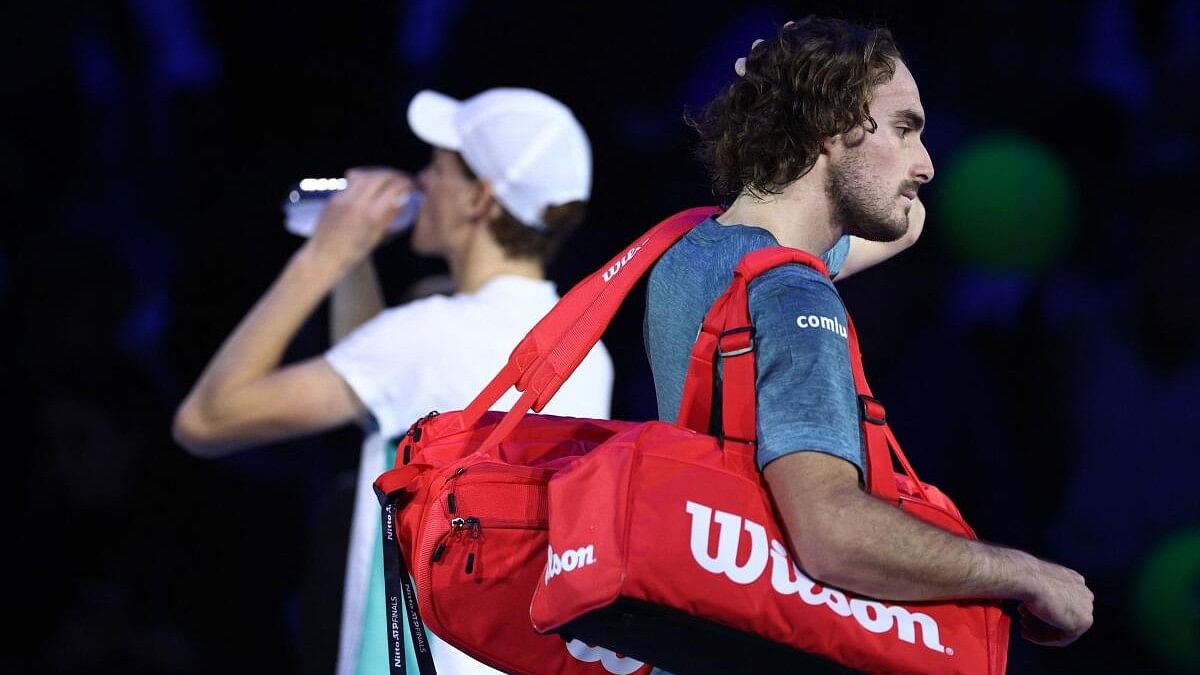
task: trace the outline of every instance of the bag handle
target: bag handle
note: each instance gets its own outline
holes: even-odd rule
[[[734,270],[730,286],[714,303],[706,316],[691,354],[678,423],[700,433],[709,433],[717,359],[724,363],[721,427],[724,447],[732,462],[742,469],[757,472],[754,454],[756,434],[756,377],[753,328],[749,312],[748,289],[750,282],[767,271],[784,264],[795,263],[806,265],[828,277],[827,267],[819,258],[801,250],[783,247],[769,247],[745,255]],[[866,484],[870,494],[894,502],[899,498],[892,467],[893,453],[924,498],[924,489],[886,422],[885,409],[873,396],[865,377],[856,330],[847,313],[849,351],[866,450]]]
[[[754,331],[749,312],[748,286],[757,276],[783,264],[796,263],[807,265],[827,275],[824,262],[799,248],[771,247],[747,253],[734,268],[731,281],[725,292],[715,300],[703,321],[691,354],[680,409],[679,424],[700,433],[710,433],[717,358],[724,364],[721,406],[721,439],[729,467],[753,475],[757,473],[756,374]]]
[[[664,252],[698,223],[721,211],[715,207],[698,207],[679,212],[661,222],[633,242],[607,264],[574,286],[529,332],[513,350],[507,363],[464,411],[461,421],[463,429],[473,427],[511,386],[524,393],[481,445],[481,450],[490,450],[506,437],[529,410],[541,411],[598,341],[622,302],[636,284]]]

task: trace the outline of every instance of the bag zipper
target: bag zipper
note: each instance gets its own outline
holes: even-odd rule
[[[434,550],[430,557],[430,563],[440,562],[452,543],[465,539],[477,542],[483,537],[485,525],[479,518],[473,516],[453,518],[450,522],[450,528],[443,536]],[[547,529],[548,521],[538,520],[488,519],[486,529],[517,529],[532,530]]]
[[[444,561],[446,553],[454,546],[465,544],[465,557],[462,572],[467,575],[473,575],[477,583],[481,579],[482,567],[479,563],[479,554],[481,543],[484,539],[485,524],[475,516],[454,517],[450,522],[450,529],[442,538],[430,557],[428,569],[422,571],[431,576],[433,566]],[[544,530],[548,529],[548,522],[543,520],[488,519],[486,526],[488,530],[499,529]]]
[[[535,484],[547,478],[549,474],[555,473],[556,469],[548,469],[513,465],[485,460],[466,466],[460,466],[444,481],[444,485],[459,479],[469,471],[472,484],[480,484],[490,482],[512,483],[523,482],[527,484]],[[498,474],[504,477],[504,480],[498,481],[474,480],[476,476],[486,476],[490,474]],[[527,481],[517,481],[513,478],[523,478]]]
[[[455,484],[466,476],[470,486],[483,485],[490,483],[503,483],[523,485],[535,485],[542,481],[551,470],[515,466],[496,462],[483,461],[467,466],[459,466],[443,480],[443,495],[439,495],[429,502],[426,518],[437,518],[435,509],[440,506],[443,515],[448,516],[448,529],[438,537],[429,557],[430,564],[439,562],[453,543],[465,534],[471,536],[473,541],[481,536],[483,528],[532,529],[544,529],[549,526],[545,519],[519,520],[489,517],[483,514],[472,514],[460,513],[461,508],[454,490]],[[419,585],[427,588],[430,565],[422,565],[416,570]],[[494,480],[499,475],[506,480]]]
[[[422,425],[440,414],[437,410],[433,410],[415,421],[401,438],[401,442],[403,446],[398,454],[402,457],[402,464],[408,464],[411,459],[413,446],[417,445],[421,440],[423,436]]]

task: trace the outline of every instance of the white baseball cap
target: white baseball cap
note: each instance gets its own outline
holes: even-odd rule
[[[501,205],[521,222],[537,229],[545,228],[543,217],[546,207],[589,199],[592,177],[592,156],[589,140],[581,125],[565,105],[541,92],[519,88],[495,88],[462,101],[428,90],[421,91],[410,102],[407,112],[408,123],[416,135],[430,145],[458,152],[476,175],[489,181]]]

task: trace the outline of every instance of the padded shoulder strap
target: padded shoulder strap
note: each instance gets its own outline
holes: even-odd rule
[[[606,265],[574,286],[513,350],[506,365],[466,409],[463,418],[463,427],[473,426],[509,388],[513,386],[525,393],[482,447],[486,448],[505,437],[529,409],[541,411],[599,339],[625,297],[663,253],[698,223],[720,211],[715,207],[697,207],[680,212],[664,220],[626,247]]]
[[[747,366],[754,373],[754,336],[749,314],[748,285],[758,276],[781,265],[792,263],[806,264],[827,276],[825,265],[819,258],[798,249],[782,247],[769,247],[746,254],[735,268],[731,282],[726,291],[714,301],[703,321],[700,332],[692,350],[679,413],[679,424],[701,433],[708,433],[711,417],[714,382],[717,358],[726,358],[726,368]],[[736,395],[733,408],[723,405],[723,433],[728,437],[752,440],[756,434],[753,405],[755,388],[751,379],[746,396]],[[736,388],[743,384],[731,383],[727,372],[725,380]]]
[[[682,425],[705,434],[710,423],[717,358],[725,364],[722,394],[722,432],[728,451],[753,454],[756,436],[756,373],[754,357],[754,334],[749,311],[748,286],[758,276],[781,265],[795,263],[807,265],[828,277],[827,268],[820,258],[801,250],[783,247],[769,247],[745,255],[735,268],[729,288],[714,303],[705,319],[691,355],[679,418]],[[866,380],[856,331],[847,311],[849,352],[866,449],[866,481],[870,493],[889,501],[895,501],[898,496],[891,457],[893,452],[916,485],[920,483],[887,425],[883,407],[873,396]]]

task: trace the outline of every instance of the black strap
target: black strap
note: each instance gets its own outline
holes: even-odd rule
[[[386,498],[382,514],[382,524],[386,602],[385,606],[389,647],[388,654],[391,675],[404,675],[406,670],[405,637],[411,636],[420,675],[437,675],[427,637],[420,617],[416,596],[406,563],[396,539],[394,513],[397,496]],[[398,615],[406,608],[406,613],[403,619]],[[407,631],[402,625],[402,619],[407,625]]]

